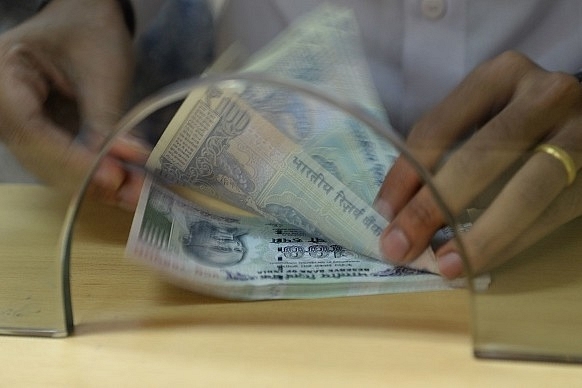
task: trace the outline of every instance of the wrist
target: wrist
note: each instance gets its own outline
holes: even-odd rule
[[[134,10],[132,4],[130,0],[115,0],[119,7],[120,12],[122,13],[123,19],[132,37],[135,35],[135,15]],[[39,12],[53,0],[41,0],[39,5],[36,12]]]

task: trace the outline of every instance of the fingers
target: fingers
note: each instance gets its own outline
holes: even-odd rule
[[[132,211],[136,208],[144,178],[144,173],[140,168],[132,166],[140,166],[145,164],[149,155],[150,151],[149,147],[137,139],[129,136],[124,136],[115,140],[108,153],[103,159],[93,176],[93,179],[88,188],[87,194],[91,197],[127,210]],[[113,190],[110,181],[111,174],[116,174],[118,170],[123,172],[123,176],[117,182]]]
[[[514,217],[515,225],[509,225],[506,229],[510,234],[499,233],[499,220],[492,217],[479,218],[470,231],[462,234],[462,243],[468,252],[467,259],[471,273],[481,273],[492,269],[504,263],[552,232],[564,224],[582,215],[582,180],[577,180],[573,185],[560,193],[545,209],[541,210],[539,216],[528,225]],[[457,240],[452,240],[440,248],[437,253],[440,272],[447,278],[454,278],[466,274],[466,268],[460,257]],[[536,212],[527,212],[528,218],[533,218]]]
[[[493,263],[497,255],[502,252],[536,220],[544,210],[559,194],[565,186],[563,167],[547,159],[547,155],[537,153],[529,160],[508,183],[489,207],[480,217],[468,233],[461,235],[472,273],[480,272]],[[440,266],[441,273],[446,277],[453,278],[462,274],[464,269],[459,259],[455,261],[454,256],[456,249],[450,243],[439,249],[436,253],[438,258],[445,257]]]
[[[96,149],[90,149],[73,138],[74,130],[63,126],[68,122],[61,117],[65,111],[62,107],[63,99],[56,112],[48,111],[54,106],[47,104],[50,94],[54,92],[69,95],[74,95],[63,80],[65,76],[54,76],[58,73],[43,53],[33,52],[31,46],[24,44],[11,44],[2,42],[0,48],[3,53],[0,58],[0,137],[25,167],[43,181],[69,191],[77,190],[96,158]],[[119,140],[114,146],[109,156],[104,159],[96,173],[89,192],[108,203],[129,207],[135,206],[135,192],[140,193],[136,183],[140,181],[134,177],[135,173],[126,171],[120,159],[141,163],[147,158],[148,150],[143,144],[123,138]],[[110,124],[102,124],[113,128],[114,121],[113,117],[107,120]],[[118,96],[117,105],[122,100]],[[117,107],[117,115],[121,108]]]
[[[474,225],[470,232],[462,237],[468,259],[472,272],[481,272],[500,264],[554,229],[582,213],[582,203],[573,193],[580,193],[582,185],[578,180],[572,187],[565,188],[570,184],[567,166],[560,159],[539,150],[533,154],[507,184],[494,201]],[[582,136],[578,128],[582,125],[582,121],[577,120],[578,124],[570,124],[546,142],[559,147],[571,157],[576,172],[582,165],[582,152],[574,145],[582,143]],[[442,247],[437,253],[438,257],[447,256],[441,268],[442,273],[448,277],[455,277],[462,273],[462,268],[457,257],[456,265],[451,258],[457,253],[453,242]]]
[[[104,203],[122,208],[129,211],[135,211],[145,176],[141,170],[128,168],[128,166],[120,163],[117,159],[106,156],[101,162],[94,174],[90,183],[87,189],[86,196]],[[123,173],[115,180],[115,184],[112,184],[111,176],[119,172]]]
[[[53,2],[41,12],[0,37],[0,136],[25,167],[44,181],[69,191],[77,189],[92,165],[106,135],[114,129],[125,108],[125,98],[132,74],[131,40],[116,2],[73,1],[67,2]],[[131,207],[135,199],[139,179],[134,171],[127,171],[123,160],[144,163],[148,148],[123,139],[118,141],[101,163],[94,176],[89,191],[106,202]],[[80,122],[93,133],[97,133],[99,141],[93,144],[84,144],[73,136],[78,130]],[[74,120],[64,120],[64,113],[79,114]],[[68,112],[63,111],[63,102],[74,108]],[[94,138],[89,134],[81,134],[86,138]]]
[[[527,140],[539,135],[565,116],[564,111],[571,109],[570,105],[562,103],[564,95],[578,93],[578,86],[571,76],[547,73],[526,58],[519,54],[511,52],[482,65],[475,70],[446,98],[419,121],[413,128],[407,140],[407,146],[417,161],[430,171],[435,169],[455,144],[475,128],[484,123],[495,130],[491,131],[479,130],[480,139],[471,143],[472,148],[463,148],[466,152],[457,154],[458,161],[451,166],[472,164],[463,162],[472,159],[475,152],[486,157],[491,150],[497,149],[501,151],[513,147],[512,152],[504,155],[514,159],[516,153],[528,148],[529,144],[522,142],[524,134]],[[401,161],[401,157],[387,175],[379,195],[377,202],[389,202],[382,207],[398,212],[411,196],[406,194],[419,187],[419,178],[406,161]],[[488,122],[492,117],[496,118],[494,123]],[[553,77],[559,78],[557,83]],[[515,123],[521,123],[516,128]]]
[[[545,209],[535,221],[504,249],[496,254],[493,259],[483,263],[480,272],[488,270],[505,262],[555,230],[564,224],[582,215],[582,180],[579,179],[566,189],[560,193],[558,197]]]
[[[535,65],[520,56],[521,66],[509,66],[505,64],[514,61],[513,54],[491,63],[482,65],[469,75],[452,93],[433,109],[419,120],[412,129],[406,143],[407,147],[418,162],[430,171],[434,170],[448,151],[463,136],[500,109],[511,100],[518,82],[526,71]],[[392,215],[398,213],[422,184],[417,173],[406,159],[401,156],[387,175],[376,200],[376,205],[381,214],[391,220]]]
[[[391,220],[406,203],[419,189],[423,183],[412,164],[405,157],[399,157],[390,170],[384,180],[375,200],[374,206],[379,213],[384,216],[387,220]],[[399,188],[395,191],[393,188]]]
[[[414,127],[410,142],[412,152],[424,166],[435,171],[433,182],[441,198],[453,215],[458,214],[513,166],[522,161],[524,154],[545,138],[555,137],[564,144],[582,144],[574,134],[580,126],[570,125],[581,109],[582,90],[574,78],[566,75],[546,72],[521,57],[511,54],[501,60],[476,70],[446,99]],[[565,183],[563,165],[544,154],[535,154],[517,172],[464,239],[469,257],[475,268],[485,268],[495,255],[507,247],[529,227],[563,190]],[[381,247],[387,259],[395,264],[407,264],[425,249],[437,229],[446,221],[434,194],[422,183],[406,161],[399,160],[387,176],[377,200],[378,207],[384,215],[395,215],[381,237]],[[441,270],[446,277],[459,276],[463,269],[454,242],[440,248],[437,253]],[[446,149],[480,122],[483,126],[451,155],[445,155]],[[504,81],[504,73],[499,73],[500,64],[509,69],[510,76]],[[459,112],[455,117],[452,113],[455,106]],[[479,95],[478,90],[483,90],[485,96]],[[437,145],[430,150],[432,142]]]
[[[129,169],[125,180],[117,191],[116,202],[117,206],[129,211],[133,211],[136,209],[145,177],[142,171]]]

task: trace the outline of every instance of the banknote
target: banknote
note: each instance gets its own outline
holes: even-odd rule
[[[372,206],[372,202],[388,169],[398,153],[392,145],[356,118],[337,108],[289,89],[254,82],[233,81],[193,90],[170,123],[149,158],[148,167],[167,181],[192,188],[274,221],[294,225],[310,234],[336,243],[365,256],[380,259],[379,236],[388,223]],[[363,54],[359,50],[359,38],[353,14],[349,11],[325,6],[291,27],[269,46],[253,57],[243,71],[271,72],[287,79],[306,82],[319,87],[322,91],[355,99],[370,113],[389,123],[382,113]],[[438,271],[432,251],[427,250],[414,265],[427,270]]]
[[[379,237],[389,222],[373,209],[372,203],[386,173],[398,155],[398,150],[380,134],[363,124],[361,120],[326,102],[287,87],[235,79],[197,88],[186,98],[157,143],[147,162],[148,171],[155,173],[144,184],[128,242],[127,255],[149,264],[183,286],[198,292],[231,299],[309,298],[444,289],[464,285],[465,280],[448,281],[439,276],[434,253],[429,248],[407,268],[392,266],[381,260]],[[240,71],[270,74],[295,82],[306,82],[324,92],[356,103],[390,130],[390,124],[377,97],[359,41],[357,26],[350,10],[324,6],[291,26],[269,45],[252,57]],[[482,276],[475,285],[485,287],[490,279]]]
[[[251,58],[241,72],[258,72],[307,83],[330,95],[356,103],[380,122],[386,129],[391,127],[373,83],[361,42],[357,23],[351,10],[325,5],[301,19]],[[266,88],[259,85],[248,85],[244,98],[254,108],[265,116],[294,141],[299,143],[316,159],[365,201],[372,202],[387,172],[398,154],[395,147],[357,119],[339,109],[326,106],[297,93],[279,88]]]
[[[224,205],[196,193],[194,198],[167,189],[147,180],[136,213],[127,247],[127,255],[151,266],[177,284],[197,292],[229,299],[245,300],[331,297],[448,289],[465,286],[464,280],[448,281],[436,274],[404,267],[395,267],[349,250],[331,241],[312,236],[292,225],[279,223],[241,211],[237,212],[223,211]],[[480,287],[486,286],[488,279],[480,279]]]

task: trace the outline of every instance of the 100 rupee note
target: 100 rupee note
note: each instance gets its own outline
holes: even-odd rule
[[[383,262],[366,257],[327,240],[309,235],[303,230],[290,225],[270,222],[264,218],[233,209],[224,213],[225,205],[199,194],[171,191],[147,180],[136,213],[127,247],[127,255],[156,269],[175,283],[194,291],[223,298],[242,300],[335,297],[343,296],[450,289],[466,285],[464,280],[449,281],[433,273],[402,267],[395,267]],[[481,279],[481,286],[486,285],[487,279]]]
[[[148,161],[148,167],[168,181],[189,187],[272,220],[293,225],[312,235],[327,239],[366,256],[380,259],[379,237],[388,222],[370,206],[383,178],[397,154],[395,148],[355,118],[336,108],[325,105],[289,90],[257,84],[250,85],[241,81],[194,90],[182,105],[157,144]],[[275,42],[253,57],[245,70],[273,72],[284,78],[311,82],[329,93],[349,93],[374,114],[381,116],[380,107],[363,55],[358,49],[358,35],[353,14],[343,9],[323,7],[291,27]],[[414,265],[418,268],[438,272],[432,250],[427,250]]]

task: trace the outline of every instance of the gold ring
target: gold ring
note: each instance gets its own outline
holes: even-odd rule
[[[565,150],[558,146],[546,143],[541,144],[535,148],[534,152],[543,152],[553,157],[562,163],[567,175],[567,186],[573,183],[576,177],[577,171],[576,166],[572,158]]]

